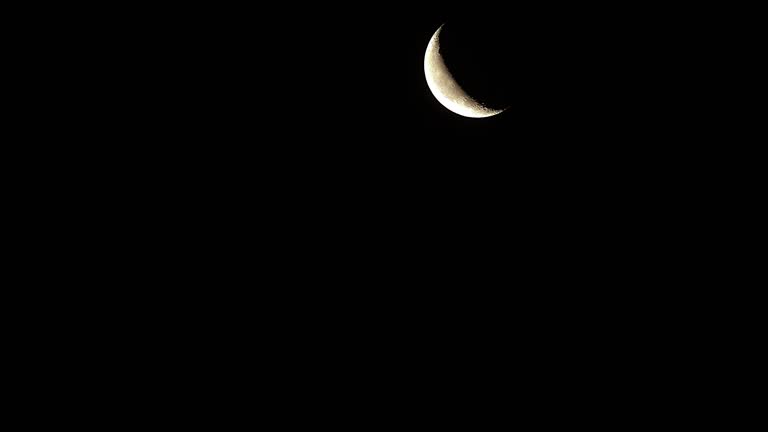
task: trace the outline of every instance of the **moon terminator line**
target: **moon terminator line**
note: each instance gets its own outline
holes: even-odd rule
[[[441,54],[440,36],[444,23],[437,30],[428,44],[424,61],[424,69],[427,83],[430,90],[437,100],[449,110],[464,117],[481,118],[493,116],[503,112],[506,108],[501,110],[489,108],[469,95],[456,81],[447,67]]]

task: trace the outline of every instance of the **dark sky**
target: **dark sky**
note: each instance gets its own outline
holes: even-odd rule
[[[504,162],[516,141],[514,120],[522,111],[518,105],[491,119],[464,119],[441,106],[428,90],[422,66],[427,43],[439,26],[447,21],[482,26],[483,16],[473,20],[440,6],[427,2],[416,7],[383,3],[356,7],[336,6],[296,6],[297,10],[227,10],[205,16],[210,28],[194,22],[193,42],[182,33],[178,37],[193,49],[187,55],[194,60],[194,79],[181,89],[196,113],[182,121],[185,131],[190,131],[199,153],[194,155],[226,172],[253,172],[252,163],[276,174],[281,185],[291,183],[313,185],[328,183],[328,189],[351,188],[355,196],[374,194],[385,189],[395,194],[412,195],[427,182],[457,182],[468,173],[497,172],[482,165],[482,159],[496,165]],[[489,45],[469,50],[478,39],[464,41],[457,37],[455,46],[473,54],[485,52],[485,59],[499,68],[473,68],[473,62],[456,61],[459,68],[493,77],[500,99],[510,100],[513,75],[507,77],[501,72],[510,59],[513,51],[497,38],[489,39]],[[487,28],[490,35],[510,34],[502,19]],[[478,80],[481,93],[494,96],[494,87]],[[212,149],[205,142],[222,143]]]
[[[711,311],[692,302],[699,294],[669,302],[668,287],[699,288],[690,275],[709,277],[710,272],[692,251],[708,252],[711,228],[722,222],[705,219],[724,207],[711,199],[722,165],[699,159],[728,140],[710,144],[718,119],[701,116],[713,91],[699,72],[708,69],[712,47],[689,22],[697,22],[693,9],[677,15],[667,8],[562,6],[474,10],[475,1],[458,10],[439,2],[410,1],[408,5],[384,2],[329,3],[234,6],[184,3],[162,15],[151,10],[119,31],[125,51],[108,42],[90,57],[93,68],[64,62],[50,66],[55,71],[70,67],[91,79],[106,76],[104,86],[89,84],[106,104],[84,100],[98,116],[73,115],[97,136],[86,150],[77,135],[59,133],[48,144],[80,159],[86,170],[61,158],[65,176],[45,181],[55,187],[62,182],[64,199],[84,193],[89,206],[51,206],[42,225],[55,227],[59,213],[77,219],[77,224],[58,224],[75,240],[59,244],[99,281],[132,278],[151,295],[131,292],[96,309],[112,311],[111,304],[140,303],[126,323],[148,322],[141,312],[145,305],[158,307],[170,331],[150,330],[165,348],[187,335],[194,354],[203,351],[224,360],[250,358],[201,341],[204,336],[228,347],[251,348],[245,341],[256,340],[257,364],[265,357],[293,360],[289,375],[309,374],[337,379],[330,369],[306,368],[319,357],[345,370],[350,362],[366,368],[354,377],[397,375],[397,369],[370,367],[365,359],[387,357],[411,374],[433,371],[434,381],[453,386],[450,360],[463,357],[507,359],[491,351],[512,348],[532,362],[547,356],[546,374],[582,354],[587,334],[616,358],[616,341],[636,341],[632,332],[659,321],[658,309]],[[423,75],[423,56],[429,39],[441,23],[476,29],[489,19],[489,45],[475,49],[483,31],[454,39],[455,62],[465,76],[487,73],[511,104],[506,113],[487,119],[465,119],[445,110],[430,94]],[[698,320],[682,319],[681,331],[668,333],[672,346],[689,337]],[[355,354],[337,362],[331,339]],[[80,258],[76,246],[102,258],[107,264]],[[277,350],[264,349],[263,334],[280,340]],[[156,299],[168,287],[179,287],[164,304]],[[65,180],[82,175],[84,187],[75,189]],[[519,351],[520,338],[534,341],[528,353]],[[414,383],[393,381],[400,396]],[[629,346],[618,355],[634,357],[638,347]],[[96,242],[81,241],[81,231],[93,233]],[[416,362],[419,350],[438,354]],[[622,317],[633,321],[631,327],[616,325]],[[478,60],[461,63],[462,52]],[[103,53],[118,53],[111,65]],[[635,316],[625,313],[633,305],[641,312]],[[492,63],[494,71],[474,70]],[[177,320],[179,310],[193,317]],[[554,346],[554,356],[539,354]],[[90,174],[94,166],[107,174]]]
[[[350,146],[349,153],[371,150],[382,146],[381,152],[414,152],[423,153],[433,146],[457,142],[464,136],[480,142],[484,134],[498,136],[502,123],[513,114],[477,122],[460,118],[439,105],[427,88],[423,70],[423,59],[428,41],[439,26],[450,19],[451,13],[443,8],[428,13],[429,5],[425,3],[417,7],[383,4],[360,7],[326,6],[295,6],[299,10],[253,11],[240,18],[242,12],[227,12],[212,31],[216,40],[205,51],[212,59],[204,68],[210,71],[212,79],[220,83],[221,91],[208,96],[221,99],[225,106],[222,121],[228,122],[236,117],[233,126],[238,136],[253,123],[255,131],[262,127],[277,128],[278,136],[295,143],[305,143],[314,150]],[[510,79],[501,79],[501,73],[496,69],[500,95]],[[508,58],[508,53],[502,50],[497,53],[498,61]],[[489,72],[491,68],[476,68],[479,74]],[[201,43],[209,35],[201,33]]]
[[[305,290],[338,306],[353,302],[352,311],[368,316],[373,305],[393,304],[379,324],[385,328],[405,322],[397,312],[408,307],[417,318],[444,313],[445,319],[423,319],[429,331],[417,333],[418,345],[439,333],[452,346],[456,332],[439,331],[449,321],[461,328],[473,312],[485,329],[508,329],[510,323],[491,322],[513,315],[516,335],[555,321],[561,309],[582,315],[576,299],[596,306],[611,300],[610,313],[623,314],[625,308],[612,300],[629,282],[643,285],[642,292],[626,294],[633,305],[649,288],[688,283],[688,272],[674,281],[648,270],[672,268],[709,241],[701,216],[718,210],[691,204],[708,203],[717,183],[719,165],[698,163],[713,147],[700,140],[717,121],[701,117],[702,82],[689,59],[710,46],[667,11],[550,9],[471,11],[446,8],[438,2],[419,2],[421,9],[388,3],[329,6],[284,5],[292,10],[254,7],[211,11],[207,5],[185,16],[190,4],[157,21],[165,37],[147,37],[144,51],[136,48],[141,64],[123,63],[121,80],[109,85],[131,90],[133,103],[121,114],[122,128],[104,128],[131,137],[106,163],[100,153],[113,146],[110,140],[100,140],[94,164],[112,172],[113,160],[129,166],[120,176],[127,194],[110,187],[102,195],[119,203],[106,211],[99,195],[94,219],[109,211],[127,219],[107,227],[140,242],[134,259],[163,267],[179,262],[168,270],[170,284],[185,275],[206,286],[203,302],[224,286],[240,287],[243,272],[257,284],[253,292],[272,292],[290,299],[278,325],[296,322],[297,300],[320,316],[328,314],[320,302],[297,292]],[[489,73],[511,104],[506,113],[487,119],[466,119],[445,110],[428,91],[423,72],[423,56],[430,37],[441,24],[473,27],[490,17],[490,48],[474,50],[476,37],[451,49],[475,52],[478,62],[458,63],[469,77],[476,65],[494,64],[498,69]],[[352,295],[328,296],[338,286],[353,286]],[[235,303],[250,309],[252,302],[226,299],[225,312]],[[607,297],[590,289],[601,283],[611,287]],[[524,300],[525,294],[542,296],[538,305]],[[358,319],[341,322],[345,328],[360,328]],[[598,327],[616,327],[610,319],[596,321]],[[143,34],[144,28],[133,28],[127,35]],[[492,305],[507,310],[486,313]],[[274,314],[273,302],[261,306]],[[666,296],[654,301],[668,306]]]
[[[626,8],[487,6],[448,7],[436,2],[420,2],[418,6],[373,3],[366,6],[295,6],[296,10],[225,10],[205,18],[210,27],[194,21],[192,39],[182,32],[177,37],[191,48],[195,82],[189,82],[191,103],[201,103],[215,118],[211,133],[233,133],[233,137],[263,139],[260,130],[277,130],[281,139],[306,145],[314,151],[324,147],[351,147],[341,152],[380,151],[379,159],[398,159],[473,156],[475,151],[544,152],[543,147],[553,148],[567,159],[616,149],[612,142],[620,139],[628,149],[636,140],[651,140],[670,122],[679,121],[681,99],[692,94],[692,81],[673,67],[696,50],[685,35],[674,35],[675,18],[667,11]],[[424,50],[432,34],[444,22],[456,32],[446,34],[446,48],[463,52],[453,60],[458,73],[477,74],[480,93],[509,101],[510,109],[496,117],[480,120],[462,118],[441,107],[427,89],[423,71]]]
[[[335,52],[333,62],[323,62],[325,47],[319,47],[319,58],[331,84],[329,98],[334,99],[332,92],[337,89],[342,100],[333,100],[334,106],[342,107],[339,111],[352,110],[354,118],[369,127],[372,133],[402,142],[413,141],[425,146],[449,139],[455,142],[465,137],[481,141],[483,134],[498,131],[503,117],[483,120],[464,119],[449,112],[439,105],[427,88],[423,70],[423,61],[427,43],[439,26],[454,19],[455,24],[466,23],[479,24],[483,19],[462,19],[444,8],[427,11],[429,4],[422,8],[406,7],[370,11],[359,19],[343,20],[331,33],[330,49]],[[498,61],[507,60],[512,52],[496,40],[493,45],[500,49],[495,53]],[[510,76],[503,80],[500,73],[496,81],[499,94],[505,91],[504,85],[514,79]],[[454,47],[461,43],[468,52],[473,41],[457,39]],[[456,62],[456,66],[466,66],[471,70],[473,65],[464,58]],[[504,30],[503,26],[487,26],[497,33]],[[473,51],[479,51],[483,46],[475,46]],[[481,66],[476,66],[477,72],[482,72]],[[319,111],[327,109],[317,105]]]
[[[236,12],[229,12],[218,29],[227,28],[227,38],[219,32],[211,51],[223,59],[208,66],[222,85],[216,96],[224,96],[222,111],[238,137],[289,143],[315,162],[329,158],[322,166],[344,161],[344,165],[360,167],[379,163],[392,169],[415,163],[423,173],[445,164],[479,175],[503,169],[502,165],[553,166],[563,169],[585,166],[617,150],[616,139],[624,142],[623,152],[655,132],[645,126],[672,120],[674,113],[645,110],[658,86],[650,85],[659,71],[640,72],[649,67],[637,43],[659,44],[644,33],[633,33],[640,20],[635,12],[616,10],[609,21],[605,12],[596,13],[588,8],[500,7],[477,6],[447,7],[435,2],[420,2],[418,6],[382,4],[356,7],[297,6],[299,11],[259,11],[231,21]],[[465,40],[454,33],[451,48],[488,59],[491,63],[455,61],[469,73],[490,74],[510,109],[491,119],[466,119],[449,112],[436,101],[427,88],[423,71],[423,60],[427,42],[438,27],[446,22],[469,35]],[[274,140],[259,133],[266,128],[279,131]],[[481,44],[487,32],[487,44]]]
[[[157,122],[178,121],[175,149],[167,158],[192,173],[192,178],[223,203],[243,199],[300,226],[310,220],[316,226],[353,224],[367,230],[376,225],[392,234],[399,230],[440,232],[463,220],[472,226],[543,227],[519,231],[531,235],[556,232],[564,226],[615,224],[620,215],[639,217],[650,207],[637,204],[649,198],[674,203],[684,188],[681,178],[703,148],[686,136],[692,129],[701,134],[707,127],[691,109],[704,97],[691,60],[708,46],[687,23],[695,10],[671,10],[667,7],[513,6],[498,7],[478,6],[448,7],[437,2],[419,2],[419,6],[375,2],[356,6],[284,5],[279,9],[241,8],[213,11],[201,8],[192,21],[173,16],[188,29],[175,28],[164,56],[184,57],[184,67],[167,81],[184,107]],[[477,61],[455,63],[469,75],[487,73],[511,107],[502,114],[488,119],[465,119],[444,109],[428,91],[423,72],[424,51],[431,36],[442,23],[470,30],[465,41],[454,32],[452,49],[476,56]],[[475,65],[494,64],[493,70],[475,70]],[[488,44],[479,46],[487,30]]]

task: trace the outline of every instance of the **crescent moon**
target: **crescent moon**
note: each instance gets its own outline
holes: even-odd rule
[[[443,23],[432,37],[427,47],[424,62],[424,68],[427,84],[432,93],[441,104],[451,111],[464,117],[477,118],[489,117],[503,112],[506,108],[499,110],[490,108],[470,96],[455,80],[446,65],[440,52],[440,34],[444,25]]]

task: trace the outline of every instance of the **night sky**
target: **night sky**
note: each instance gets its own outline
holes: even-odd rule
[[[6,157],[9,174],[10,254],[27,280],[50,279],[54,290],[27,290],[52,318],[36,313],[14,321],[21,336],[30,321],[43,355],[21,346],[20,358],[31,358],[54,393],[100,395],[107,409],[73,411],[88,422],[95,411],[117,421],[163,414],[173,422],[210,416],[218,427],[240,410],[263,424],[262,413],[276,413],[280,425],[298,418],[313,424],[366,424],[429,425],[469,413],[474,430],[480,417],[465,409],[465,400],[485,405],[482,412],[534,412],[536,425],[555,417],[576,425],[618,412],[625,422],[678,410],[686,388],[709,399],[712,371],[724,371],[728,382],[742,382],[711,353],[742,361],[738,347],[760,347],[748,332],[765,313],[741,313],[744,304],[765,305],[741,293],[755,285],[747,266],[761,269],[765,166],[748,171],[744,159],[763,166],[765,160],[741,149],[765,147],[760,138],[741,139],[722,113],[736,109],[716,97],[743,76],[741,69],[724,78],[728,54],[739,40],[719,45],[718,10],[699,20],[696,7],[637,4],[584,5],[467,2],[459,8],[439,1],[249,3],[230,6],[217,2],[151,6],[114,4],[110,15],[83,4],[82,18],[105,28],[96,30],[56,17],[78,40],[46,34],[44,46],[55,45],[58,58],[30,49],[30,56],[46,59],[37,83],[8,84],[23,92],[37,85],[65,88],[65,94],[28,99],[61,120],[24,123],[21,140],[9,133],[8,148],[22,146],[44,159]],[[462,118],[440,105],[426,86],[423,63],[428,41],[444,23],[446,61],[471,94],[510,108],[487,119]],[[575,415],[552,408],[552,398],[578,408],[581,400],[590,406]],[[697,404],[682,420],[708,417]],[[400,420],[399,414],[423,413],[424,421]],[[762,61],[762,46],[742,56]],[[22,183],[29,180],[43,184],[29,193]],[[751,88],[736,89],[763,105]],[[36,139],[37,130],[50,131],[51,139]],[[724,267],[724,254],[739,264]],[[765,110],[743,109],[756,118]],[[744,227],[750,216],[761,223]],[[361,414],[367,422],[346,421]],[[211,398],[225,407],[215,412]],[[622,395],[637,393],[637,403]]]
[[[661,15],[632,8],[553,7],[481,6],[448,7],[435,2],[422,2],[418,7],[380,4],[357,8],[324,5],[301,7],[301,12],[225,10],[212,28],[194,31],[200,45],[186,41],[200,60],[186,97],[212,117],[193,122],[192,128],[204,128],[202,136],[225,141],[269,142],[266,150],[280,154],[287,146],[312,159],[355,166],[379,163],[393,168],[415,163],[421,172],[455,163],[461,172],[470,163],[499,165],[483,172],[505,170],[502,165],[556,165],[562,170],[572,165],[589,166],[617,151],[612,167],[656,150],[667,127],[679,123],[687,113],[678,107],[690,103],[694,84],[676,65],[692,51],[684,37],[671,37],[675,22],[667,11],[649,25],[647,17]],[[480,98],[510,105],[502,115],[486,119],[466,119],[452,113],[440,105],[427,89],[423,69],[424,52],[431,36],[442,23],[447,23],[444,45],[457,78]]]
[[[597,11],[584,7],[494,7],[482,6],[447,7],[435,2],[424,2],[417,7],[379,5],[359,8],[312,6],[299,15],[265,13],[258,17],[271,25],[264,29],[244,17],[243,33],[232,29],[233,48],[214,47],[233,73],[217,71],[225,104],[222,108],[225,136],[262,143],[256,147],[320,181],[329,176],[343,176],[349,187],[362,188],[369,182],[400,187],[404,195],[430,181],[440,185],[429,194],[446,193],[458,184],[471,184],[473,190],[491,190],[520,184],[510,179],[520,175],[541,189],[551,182],[561,182],[564,186],[597,175],[607,177],[632,170],[658,149],[663,124],[681,118],[673,109],[677,98],[672,92],[664,95],[666,103],[657,104],[665,68],[648,60],[648,53],[661,45],[647,32],[638,32],[643,15],[633,10]],[[444,48],[454,53],[453,68],[477,93],[509,104],[509,110],[488,119],[465,119],[440,106],[424,82],[423,62],[426,46],[434,31],[446,22]],[[668,47],[660,55],[673,55]]]
[[[178,379],[198,389],[198,371],[215,372],[217,381],[242,382],[242,376],[221,380],[219,374],[249,370],[278,379],[281,390],[294,395],[310,382],[312,400],[327,401],[326,389],[337,389],[344,374],[359,387],[346,393],[362,404],[373,405],[357,391],[393,387],[397,398],[421,410],[424,394],[413,387],[431,388],[452,398],[456,376],[496,384],[498,370],[511,377],[528,376],[544,394],[557,387],[540,384],[542,375],[562,384],[558,374],[587,379],[571,389],[594,388],[592,368],[603,375],[614,362],[618,372],[605,375],[614,387],[628,374],[643,380],[654,373],[648,364],[677,373],[668,360],[696,332],[708,341],[715,331],[697,330],[700,319],[677,318],[691,309],[721,319],[694,301],[702,295],[691,277],[709,278],[708,263],[697,256],[709,254],[716,211],[731,208],[712,201],[722,168],[717,116],[704,116],[711,103],[711,45],[691,23],[711,27],[712,21],[696,21],[695,10],[643,5],[554,5],[489,7],[487,2],[468,2],[462,7],[415,1],[419,7],[388,2],[234,7],[189,4],[133,22],[121,33],[136,62],[112,46],[121,75],[96,89],[122,109],[101,109],[104,122],[78,118],[104,133],[82,159],[109,175],[84,177],[87,183],[105,184],[98,194],[86,196],[95,211],[67,207],[50,210],[83,219],[104,246],[90,251],[124,267],[109,277],[133,276],[150,293],[124,323],[148,322],[140,312],[146,304],[157,308],[171,330],[149,330],[167,350],[186,337],[191,348],[169,370],[192,364],[188,360],[216,356],[226,367],[200,366]],[[446,61],[471,92],[510,108],[487,119],[462,118],[440,105],[426,86],[423,64],[426,47],[434,32],[445,22]],[[134,363],[157,370],[155,353]],[[178,287],[163,304],[156,299],[167,287]],[[681,326],[674,332],[662,324],[665,315]],[[52,143],[68,153],[73,146],[61,139]],[[656,324],[668,346],[647,330]],[[624,359],[640,359],[639,367],[624,366]],[[649,357],[637,342],[653,345]],[[254,357],[236,353],[256,347]],[[248,364],[241,369],[231,367],[230,360]],[[100,267],[84,259],[77,267]],[[119,187],[102,178],[118,176]],[[368,385],[371,376],[387,385]],[[126,249],[125,259],[109,251]],[[65,229],[79,238],[77,225]],[[98,57],[98,71],[109,69]]]
[[[689,27],[679,27],[681,17],[691,20],[692,10],[631,6],[493,6],[483,5],[446,6],[438,2],[420,2],[418,6],[372,3],[365,6],[296,5],[296,10],[247,8],[212,11],[201,9],[185,22],[189,32],[175,28],[164,55],[183,59],[166,80],[181,110],[155,120],[173,124],[159,166],[185,170],[174,177],[191,200],[207,201],[205,211],[230,215],[243,223],[265,217],[281,228],[279,234],[302,242],[311,237],[317,250],[351,241],[361,248],[380,243],[381,252],[395,247],[404,255],[424,247],[446,250],[471,239],[515,238],[542,249],[568,235],[578,239],[568,244],[581,245],[597,232],[611,240],[614,230],[639,236],[652,235],[661,208],[677,205],[689,196],[685,167],[691,166],[703,147],[685,137],[688,131],[708,128],[692,110],[705,95],[692,62],[706,46]],[[447,110],[430,94],[423,72],[424,53],[432,34],[445,22],[446,60],[473,93],[510,107],[502,114],[486,119],[463,118]]]
[[[195,78],[184,90],[196,112],[181,122],[192,139],[193,159],[203,162],[213,175],[231,178],[239,193],[264,178],[268,195],[312,197],[313,204],[343,209],[371,206],[397,211],[449,196],[480,177],[508,175],[508,166],[522,163],[511,158],[529,145],[520,143],[520,134],[531,135],[530,125],[520,129],[521,106],[514,104],[516,72],[511,68],[514,50],[506,44],[512,34],[504,19],[472,11],[457,11],[428,2],[415,7],[379,4],[358,9],[339,6],[302,6],[300,14],[287,11],[225,11],[220,18],[206,17],[216,25],[196,29],[191,56],[197,58]],[[463,118],[442,107],[428,89],[424,74],[424,55],[430,38],[442,23],[454,24],[455,32],[446,35],[446,50],[454,51],[455,74],[463,76],[479,98],[511,108],[499,115],[484,119]]]

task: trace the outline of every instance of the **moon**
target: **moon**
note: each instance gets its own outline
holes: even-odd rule
[[[462,116],[472,118],[481,118],[493,116],[502,112],[507,108],[499,110],[490,108],[473,98],[457,83],[448,69],[441,54],[440,36],[444,23],[436,31],[428,44],[424,60],[424,68],[427,84],[435,98],[444,106],[451,111]]]

